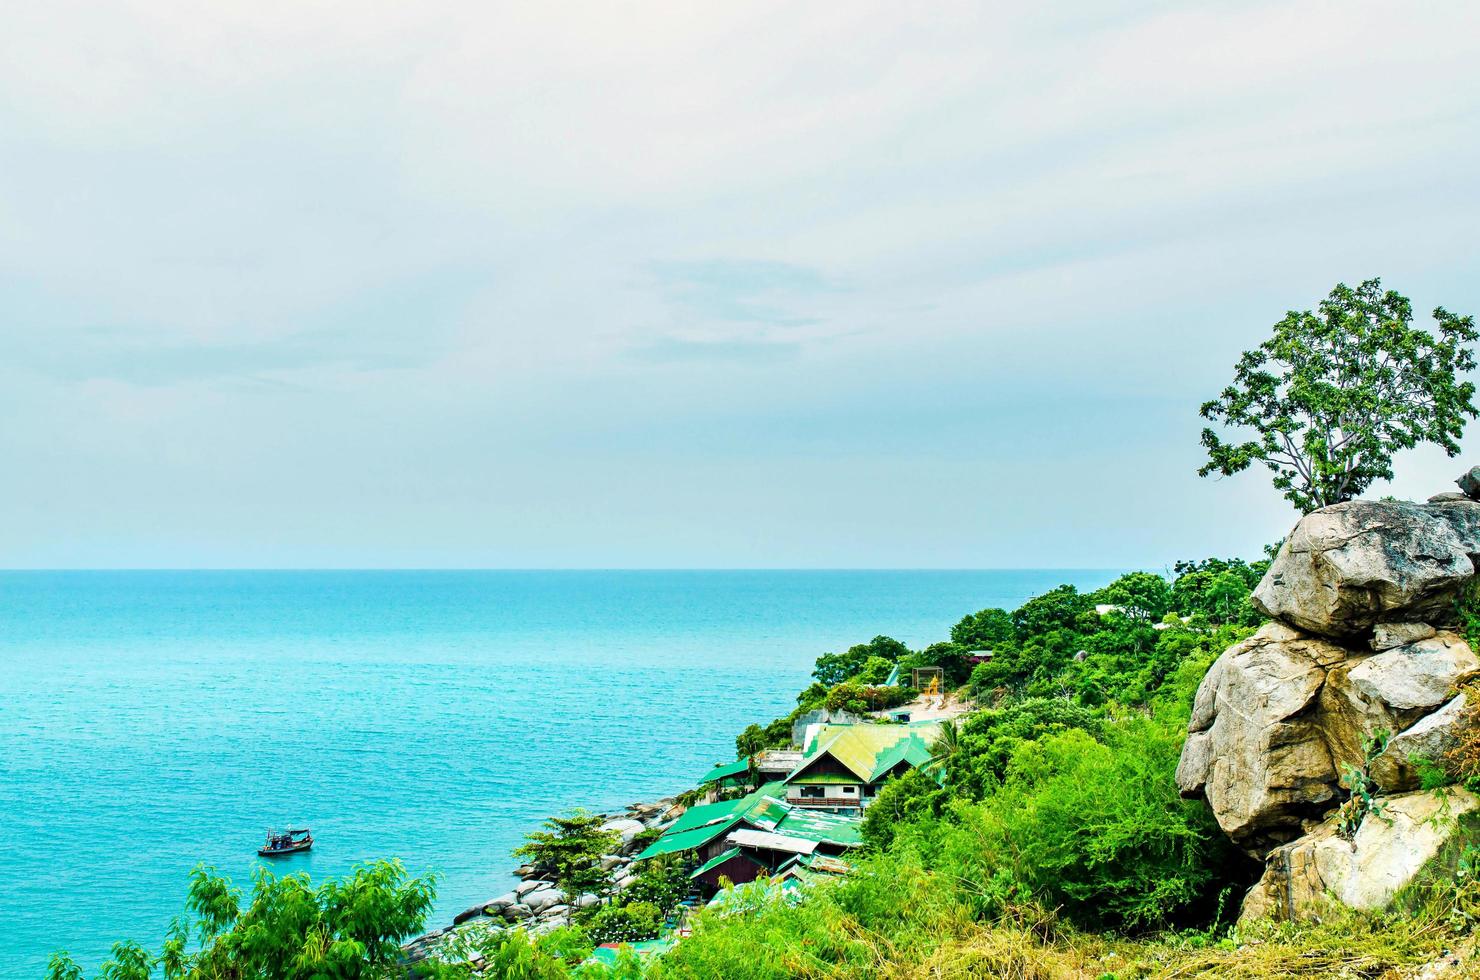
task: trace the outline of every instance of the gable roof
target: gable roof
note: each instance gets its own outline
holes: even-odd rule
[[[934,738],[939,731],[939,724],[933,722],[920,725],[876,724],[821,726],[812,742],[813,748],[787,779],[788,783],[803,780],[807,769],[822,757],[831,757],[863,783],[872,783],[902,761],[909,761],[914,765],[919,765],[929,758],[926,740]],[[919,748],[899,747],[905,742],[915,742]],[[888,765],[881,769],[880,762],[888,759]],[[924,755],[920,762],[914,761],[922,751]]]
[[[876,783],[901,763],[906,763],[913,768],[922,767],[931,760],[932,754],[922,739],[913,733],[908,737],[901,740],[894,745],[884,750],[876,757],[874,769],[867,782]]]
[[[736,800],[691,807],[672,824],[659,839],[655,841],[633,859],[640,860],[704,846],[739,823],[751,809],[763,804],[771,803],[784,792],[784,783],[775,780]]]
[[[703,785],[747,773],[749,769],[749,759],[739,759],[732,763],[717,765],[699,780],[699,784]]]
[[[679,852],[702,847],[728,831],[740,822],[738,816],[728,820],[682,831],[675,832],[670,830],[636,856],[633,860],[643,860],[661,855]]]

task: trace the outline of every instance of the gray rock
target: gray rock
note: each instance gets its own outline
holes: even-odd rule
[[[1419,773],[1413,761],[1418,757],[1438,763],[1455,747],[1465,726],[1466,694],[1460,693],[1438,710],[1426,716],[1391,739],[1385,751],[1372,762],[1370,769],[1371,776],[1383,792],[1392,793],[1416,789],[1419,785]]]
[[[522,896],[523,903],[534,913],[538,914],[553,906],[562,902],[562,895],[556,888],[542,888]]]
[[[521,900],[531,893],[539,890],[552,889],[555,883],[538,879],[529,879],[524,881],[514,889],[515,896]]]
[[[620,842],[624,845],[630,843],[634,837],[647,829],[642,821],[635,819],[624,819],[607,821],[601,827],[601,831],[614,832],[620,835]]]
[[[1374,629],[1374,635],[1369,644],[1376,651],[1383,651],[1417,642],[1434,636],[1437,631],[1431,626],[1425,623],[1380,623]]]
[[[1480,500],[1480,465],[1470,469],[1455,481],[1465,495],[1472,499]]]
[[[580,909],[590,908],[600,903],[600,899],[598,895],[588,893],[577,896],[576,907]]]
[[[1418,642],[1371,656],[1350,670],[1349,676],[1352,684],[1367,697],[1385,704],[1399,714],[1430,709],[1444,702],[1461,676],[1480,668],[1480,661],[1463,639],[1454,633],[1444,632]]]
[[[468,920],[480,917],[486,914],[484,905],[478,905],[467,909],[455,916],[453,920],[453,926],[460,925]]]
[[[521,903],[517,903],[507,907],[503,911],[503,916],[506,921],[513,922],[529,919],[535,913],[526,905]]]
[[[1378,622],[1411,621],[1447,624],[1452,617],[1455,597],[1475,572],[1468,547],[1441,509],[1467,506],[1460,504],[1419,505],[1409,502],[1354,500],[1324,508],[1303,517],[1292,531],[1253,595],[1253,602],[1264,614],[1318,635],[1340,639],[1364,637]]]
[[[623,863],[623,859],[620,855],[610,854],[602,857],[600,861],[600,867],[604,870],[611,870],[619,866]]]
[[[1184,796],[1206,797],[1221,828],[1239,845],[1256,856],[1301,834],[1301,820],[1321,813],[1336,801],[1338,774],[1314,714],[1329,668],[1344,662],[1349,652],[1328,641],[1306,635],[1280,623],[1268,623],[1248,639],[1224,652],[1197,690],[1190,734],[1175,777]]]
[[[483,907],[488,914],[499,914],[503,909],[508,907],[517,903],[517,896],[514,892],[510,892],[492,899]]]
[[[1312,833],[1269,854],[1263,878],[1246,895],[1240,917],[1241,924],[1266,917],[1278,920],[1306,920],[1319,917],[1333,901],[1358,910],[1378,910],[1387,907],[1399,890],[1416,879],[1427,865],[1457,858],[1460,848],[1446,845],[1461,831],[1461,818],[1480,809],[1480,800],[1466,790],[1450,787],[1443,796],[1423,791],[1385,798],[1380,817],[1367,816],[1350,843],[1337,835],[1334,814]]]
[[[1428,503],[1441,503],[1463,501],[1471,499],[1461,492],[1442,492],[1433,495],[1428,498]]]

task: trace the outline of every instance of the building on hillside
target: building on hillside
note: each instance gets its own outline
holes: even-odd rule
[[[773,800],[785,794],[783,782],[777,781],[765,785],[739,799],[698,805],[690,808],[671,825],[660,838],[638,854],[635,860],[643,860],[663,854],[694,853],[699,861],[707,861],[728,849],[723,838],[741,823],[747,813],[764,801]]]
[[[754,766],[761,783],[785,779],[802,762],[803,754],[800,750],[780,749],[760,751],[754,758]]]
[[[842,813],[861,811],[875,796],[885,780],[910,769],[925,765],[931,758],[929,744],[940,731],[937,723],[908,725],[871,725],[821,726],[815,734],[809,733],[808,748],[802,761],[786,780],[785,800],[790,806],[814,808]]]
[[[720,890],[727,883],[733,885],[746,884],[769,873],[767,866],[738,846],[733,846],[702,865],[689,876],[702,893],[711,894]]]
[[[748,857],[769,870],[775,870],[781,858],[803,853],[841,854],[862,844],[858,812],[845,816],[790,806],[780,799],[785,790],[784,784],[777,780],[738,800],[701,805],[690,808],[658,839],[636,856],[638,862],[666,854],[689,854],[701,867],[740,844],[734,837],[739,832],[752,832],[779,836],[805,842],[788,848],[767,849],[756,846],[741,846]]]
[[[714,802],[723,795],[734,795],[736,791],[742,791],[750,787],[752,778],[749,759],[743,758],[730,763],[718,764],[699,780],[699,786],[705,790],[705,802]]]

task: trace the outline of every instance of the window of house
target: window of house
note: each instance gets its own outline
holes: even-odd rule
[[[841,792],[846,795],[851,795],[855,793],[855,787],[851,786],[841,786]]]
[[[808,785],[800,787],[800,794],[802,798],[822,798],[824,795],[824,789],[820,786],[815,786]]]

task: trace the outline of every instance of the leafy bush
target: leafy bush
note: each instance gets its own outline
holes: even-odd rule
[[[586,935],[594,944],[629,942],[650,939],[656,936],[662,927],[664,912],[655,904],[648,902],[635,902],[622,906],[609,905],[599,908],[582,926]]]
[[[686,866],[674,855],[664,855],[641,862],[641,869],[636,878],[620,895],[621,904],[645,903],[654,905],[666,914],[674,910],[688,893],[691,884]]]
[[[883,850],[893,841],[895,829],[899,825],[938,813],[948,794],[934,779],[917,769],[912,769],[900,775],[887,780],[875,799],[865,812],[860,829],[864,842],[872,848]]]
[[[1231,853],[1205,805],[1181,799],[1173,778],[1183,738],[1180,729],[1135,716],[1108,726],[1103,744],[1081,729],[1071,729],[1022,744],[1012,756],[1003,785],[979,803],[956,801],[941,820],[924,822],[900,840],[946,874],[985,883],[976,910],[994,915],[1011,904],[1038,900],[1084,925],[1117,929],[1155,927],[1175,922],[1212,899],[1223,882]]]
[[[434,878],[410,878],[399,862],[382,861],[356,867],[349,876],[314,887],[306,873],[279,878],[260,867],[254,876],[252,902],[242,910],[240,891],[211,868],[197,867],[193,872],[187,901],[188,919],[176,919],[160,956],[153,957],[135,943],[115,944],[112,959],[103,965],[100,975],[108,980],[147,980],[154,965],[161,966],[166,977],[271,977],[286,980],[318,980],[327,976],[347,980],[374,976],[400,957],[400,942],[421,929],[434,897]],[[76,980],[82,973],[64,952],[52,957],[49,980]],[[198,935],[200,947],[192,953],[187,940],[192,931]]]

